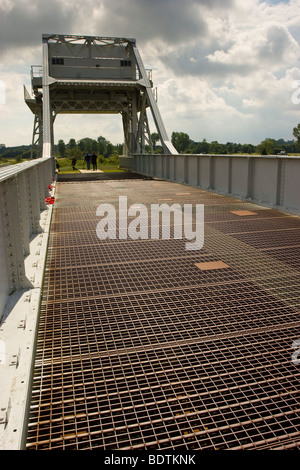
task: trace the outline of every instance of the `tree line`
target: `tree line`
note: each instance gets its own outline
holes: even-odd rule
[[[77,159],[82,159],[83,154],[90,153],[90,154],[95,153],[100,156],[104,158],[110,158],[118,156],[123,153],[123,145],[121,144],[113,145],[112,143],[102,136],[100,136],[96,139],[88,138],[89,137],[83,138],[76,142],[75,138],[71,138],[67,144],[61,139],[55,147],[55,153],[56,157],[68,158],[72,158],[73,156]]]
[[[184,154],[248,154],[269,155],[298,153],[300,149],[300,123],[293,130],[293,135],[296,140],[285,141],[283,138],[277,140],[270,138],[266,138],[258,145],[229,142],[225,144],[214,141],[209,142],[204,138],[199,142],[192,140],[189,135],[183,132],[172,132],[171,141],[178,152]],[[61,138],[54,147],[54,151],[56,158],[66,158],[71,159],[74,155],[77,160],[81,160],[86,152],[95,153],[104,160],[107,159],[114,159],[123,154],[123,144],[118,144],[114,145],[103,136],[100,136],[96,139],[86,137],[76,141],[73,137],[66,143]],[[4,162],[8,159],[12,159],[16,162],[31,158],[31,145],[24,145],[13,147],[0,147],[0,161]],[[163,153],[158,134],[152,132],[151,139],[154,153]],[[35,150],[33,154],[34,159],[38,156]],[[150,146],[146,149],[150,152]]]
[[[181,132],[173,132],[171,140],[173,145],[179,153],[186,154],[247,154],[270,155],[286,154],[299,152],[300,147],[299,143],[293,140],[289,141],[286,141],[282,138],[277,140],[269,138],[267,138],[257,145],[228,142],[224,144],[217,141],[207,142],[206,138],[200,142],[196,142],[191,139],[188,134]]]

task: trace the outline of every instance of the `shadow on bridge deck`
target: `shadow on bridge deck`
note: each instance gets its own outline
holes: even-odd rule
[[[50,236],[35,363],[27,442],[27,449],[130,449],[163,450],[300,448],[299,413],[299,388],[300,366],[292,361],[292,342],[300,338],[299,301],[300,240],[300,218],[198,189],[164,181],[150,180],[124,173],[109,174],[59,176]],[[149,207],[153,203],[205,204],[205,246],[199,251],[186,251],[184,239],[132,240],[99,240],[96,235],[96,208],[102,203],[117,204],[119,195],[127,196],[129,204],[142,203]]]
[[[91,170],[90,172],[80,173],[75,173],[57,174],[58,178],[58,182],[82,181],[114,180],[133,179],[150,179],[150,178],[142,176],[136,174],[123,171],[117,172],[102,172],[104,173],[94,172]]]

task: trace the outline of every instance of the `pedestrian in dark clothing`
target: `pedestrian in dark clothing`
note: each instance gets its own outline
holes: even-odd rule
[[[96,170],[97,170],[97,156],[94,152],[91,158],[92,163],[93,167],[93,171]]]
[[[87,170],[90,170],[90,166],[91,156],[88,152],[85,156],[85,160],[87,165]]]
[[[76,163],[76,159],[73,155],[72,159],[71,163],[72,161],[72,167],[73,171],[77,171],[76,166],[75,168]]]
[[[60,172],[60,166],[57,160],[55,158],[55,163],[57,171]]]

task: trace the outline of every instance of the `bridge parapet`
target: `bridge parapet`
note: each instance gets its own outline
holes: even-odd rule
[[[28,391],[30,384],[30,375],[38,317],[39,306],[45,263],[52,209],[52,205],[46,204],[46,197],[55,193],[53,158],[43,158],[5,167],[0,170],[0,328],[0,449],[19,449],[23,438],[23,423],[26,411],[26,403]]]
[[[0,320],[9,295],[17,290],[30,287],[32,283],[29,278],[31,273],[26,272],[26,261],[31,253],[31,244],[36,235],[43,232],[42,221],[43,214],[49,210],[44,199],[49,195],[49,185],[51,186],[54,169],[52,157],[39,159],[5,167],[0,170],[0,196],[1,200],[0,215],[1,224],[0,243]]]
[[[146,155],[135,155],[131,157],[120,157],[120,167],[147,176],[189,185],[224,195],[228,195],[237,199],[246,200],[265,206],[270,207],[296,215],[300,215],[300,193],[299,189],[300,173],[300,157],[277,156],[273,155],[267,156],[253,155],[249,156],[241,155],[216,155],[202,154],[198,155],[190,154],[165,155],[161,154],[148,154]]]

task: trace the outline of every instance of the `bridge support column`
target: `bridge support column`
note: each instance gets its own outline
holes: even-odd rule
[[[49,76],[49,70],[48,47],[48,42],[43,38],[43,157],[53,156],[52,155],[53,126],[52,110],[51,107],[50,92],[49,87],[50,83]]]

